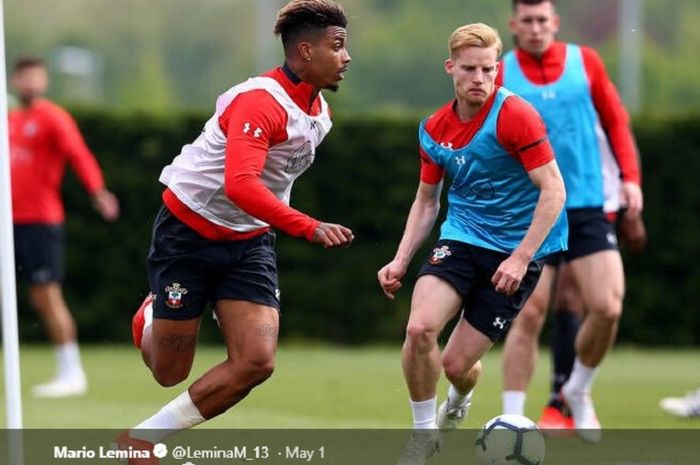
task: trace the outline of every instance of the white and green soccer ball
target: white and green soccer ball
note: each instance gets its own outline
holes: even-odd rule
[[[500,415],[487,422],[478,434],[475,444],[476,457],[478,465],[542,465],[545,453],[545,442],[542,433],[533,421],[523,416],[517,415]]]

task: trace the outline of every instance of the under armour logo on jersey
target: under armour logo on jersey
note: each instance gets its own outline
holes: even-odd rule
[[[608,232],[606,236],[608,243],[613,246],[617,246],[618,243],[617,238],[615,234],[611,232]]]
[[[466,164],[466,160],[465,156],[457,156],[459,157],[455,157],[455,161],[457,164],[461,166]]]
[[[38,126],[36,122],[34,121],[29,121],[24,125],[23,130],[24,136],[30,138],[28,137],[33,137],[37,134],[38,130]]]
[[[556,91],[552,90],[546,90],[542,92],[542,96],[543,100],[553,100],[557,98],[557,94]]]
[[[253,132],[253,137],[255,138],[259,138],[262,133],[262,129],[260,128],[256,128]],[[243,130],[243,133],[247,134],[250,132],[251,126],[249,122],[245,122]]]
[[[492,324],[494,327],[498,327],[500,329],[504,329],[505,327],[506,321],[504,320],[500,317],[496,317],[496,318]]]
[[[453,147],[453,143],[451,142],[444,143],[446,142],[441,142],[440,145],[445,148],[450,149],[454,148]]]

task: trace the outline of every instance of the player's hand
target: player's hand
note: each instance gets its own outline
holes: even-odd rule
[[[502,262],[491,280],[497,292],[505,294],[509,296],[513,295],[518,289],[527,270],[530,261],[517,255],[512,255]]]
[[[395,293],[402,287],[401,280],[406,272],[406,266],[401,264],[396,260],[394,260],[386,265],[377,272],[378,279],[384,293],[388,298],[393,300],[395,297]]]
[[[347,247],[354,241],[354,235],[350,229],[341,225],[329,223],[320,223],[316,229],[311,242],[322,245],[326,248],[341,247]]]
[[[625,216],[633,219],[639,216],[643,209],[643,195],[640,186],[633,182],[625,182],[622,184],[621,201],[626,208]]]
[[[630,218],[626,215],[623,215],[618,221],[618,234],[625,247],[632,253],[637,253],[641,251],[646,247],[647,241],[647,235],[645,226],[641,215],[639,215],[634,218]]]
[[[118,199],[113,193],[106,189],[104,189],[93,194],[91,199],[93,206],[104,219],[109,222],[115,222],[119,217],[120,211]]]

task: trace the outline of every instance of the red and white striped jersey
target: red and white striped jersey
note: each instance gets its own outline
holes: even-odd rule
[[[304,111],[300,106],[300,99],[289,94],[290,79],[279,68],[265,75],[253,78],[233,87],[217,98],[215,114],[205,124],[203,131],[193,143],[184,146],[180,154],[161,172],[160,181],[168,187],[164,195],[165,203],[176,216],[204,236],[216,240],[241,239],[255,235],[272,226],[292,235],[311,238],[318,222],[288,206],[293,183],[314,161],[316,148],[332,128],[329,107],[320,94],[311,102],[308,98],[304,101],[312,107],[315,102],[318,111]],[[243,171],[244,163],[233,163],[230,159],[243,156],[239,152],[252,152],[262,169],[252,169],[249,177],[255,177],[253,185],[240,191],[244,180],[237,171]],[[256,107],[256,103],[270,106],[267,111]],[[193,221],[190,212],[199,216],[198,221]],[[183,206],[190,211],[183,214]],[[235,113],[235,117],[227,117],[231,113]],[[310,88],[307,84],[296,84]],[[254,193],[252,187],[260,190]]]

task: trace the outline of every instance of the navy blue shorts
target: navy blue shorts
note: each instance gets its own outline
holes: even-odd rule
[[[583,208],[579,209],[571,209],[567,210],[567,214],[569,226],[568,251],[565,252],[563,257],[568,262],[598,252],[606,250],[618,250],[618,242],[614,224],[609,221],[601,208]]]
[[[427,261],[419,271],[418,276],[429,275],[437,276],[452,285],[463,298],[463,310],[462,317],[472,326],[495,342],[504,335],[533,291],[538,281],[544,264],[543,259],[531,262],[518,290],[511,297],[498,292],[490,281],[500,265],[510,255],[452,240],[439,240]]]
[[[245,240],[237,241],[211,241],[201,236],[179,220],[163,205],[159,211],[154,224],[152,240],[148,256],[148,269],[150,289],[156,297],[153,309],[155,318],[175,320],[186,320],[200,317],[207,306],[223,299],[242,300],[279,309],[279,294],[274,233],[270,232]]]
[[[43,284],[62,281],[64,276],[64,259],[65,255],[64,244],[64,230],[63,225],[40,224],[16,224],[13,229],[14,233],[15,259],[19,278],[25,280],[31,285]]]

